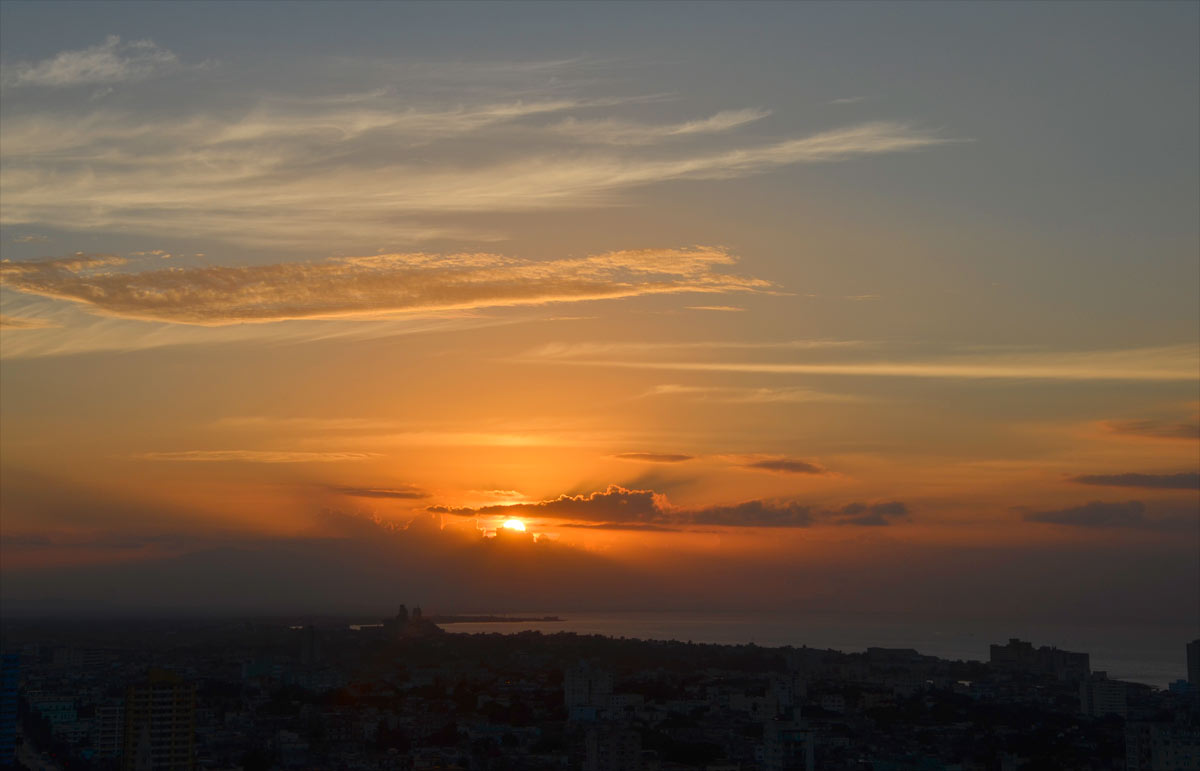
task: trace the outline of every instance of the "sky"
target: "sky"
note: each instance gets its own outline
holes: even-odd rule
[[[1194,3],[931,4],[3,3],[0,9],[0,589],[6,613],[220,611],[381,611],[403,601],[454,611],[729,608],[1200,624],[1200,6]]]

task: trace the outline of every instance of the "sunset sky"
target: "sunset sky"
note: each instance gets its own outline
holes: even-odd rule
[[[454,610],[740,606],[1168,622],[1195,617],[1200,592],[1200,4],[1152,4],[130,4],[4,3],[0,8],[0,456],[3,498],[0,595],[11,612],[203,608],[386,609],[403,600]],[[527,532],[495,530],[516,517]]]

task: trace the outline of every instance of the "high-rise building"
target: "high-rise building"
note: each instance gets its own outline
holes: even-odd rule
[[[126,694],[123,763],[124,771],[192,771],[195,767],[196,688],[193,683],[186,682],[177,674],[162,670],[152,670],[146,681],[129,687]]]
[[[98,759],[105,760],[119,758],[123,752],[125,713],[124,699],[119,698],[111,698],[97,704],[92,729],[92,744]]]
[[[1200,689],[1200,639],[1197,639],[1187,644],[1187,678],[1190,684],[1196,689]]]
[[[15,765],[15,744],[18,704],[19,668],[20,660],[18,654],[3,654],[0,658],[0,766]]]

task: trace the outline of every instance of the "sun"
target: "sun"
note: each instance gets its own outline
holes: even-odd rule
[[[503,528],[514,531],[523,532],[527,529],[525,525],[520,519],[508,519],[503,524]]]

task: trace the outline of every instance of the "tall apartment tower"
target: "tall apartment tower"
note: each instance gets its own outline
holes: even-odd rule
[[[1187,644],[1187,677],[1190,684],[1195,688],[1200,689],[1200,639],[1197,639]]]
[[[185,682],[178,674],[162,670],[151,670],[146,681],[129,687],[126,694],[125,711],[123,771],[192,771],[195,767],[196,688],[194,683]]]

